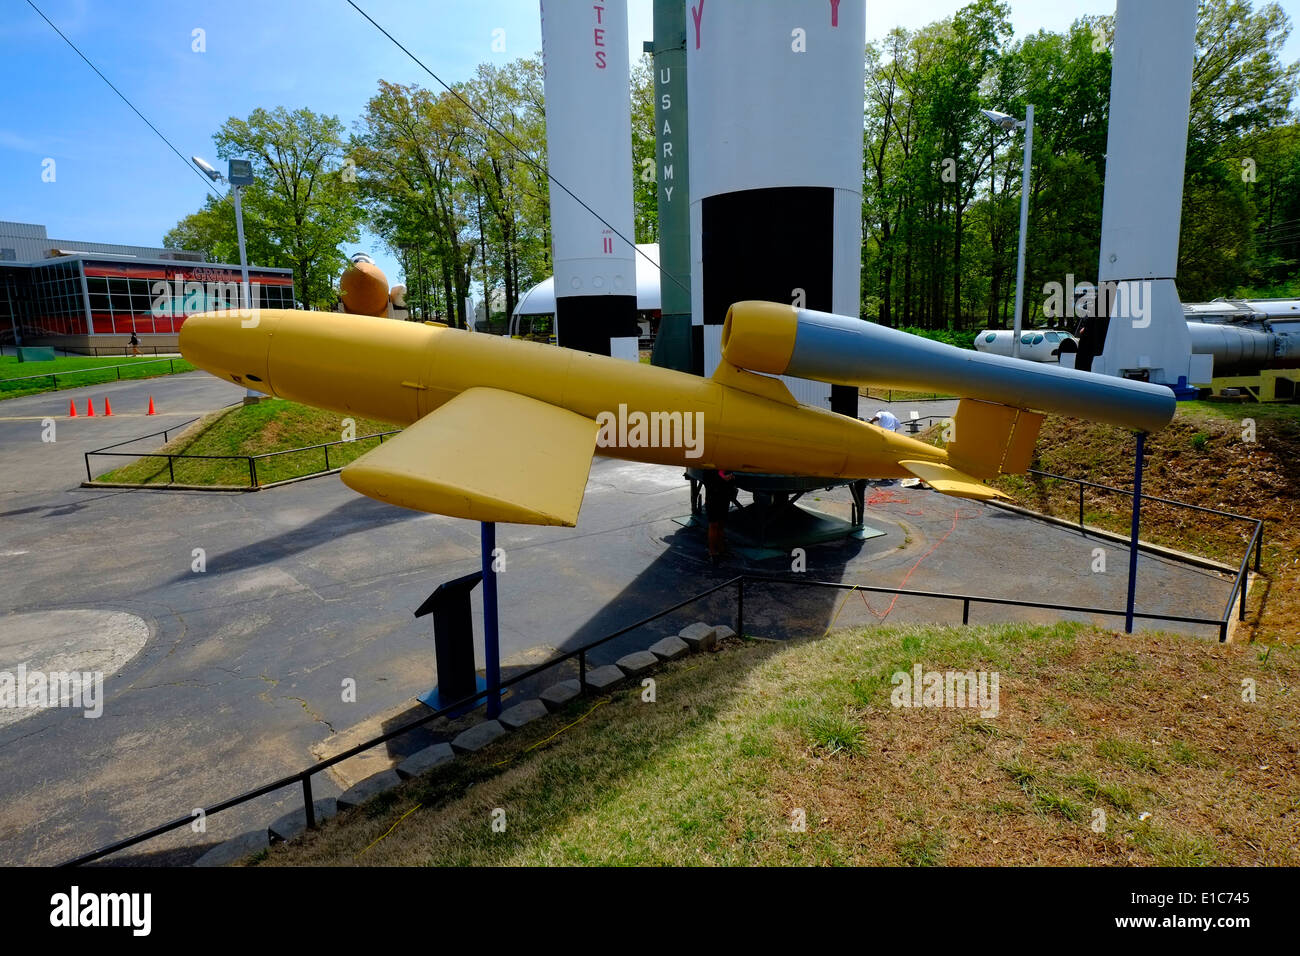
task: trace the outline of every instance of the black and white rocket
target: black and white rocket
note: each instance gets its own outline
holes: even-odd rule
[[[550,202],[558,345],[636,360],[638,339],[635,266],[628,28],[626,0],[541,0],[541,14],[545,84],[548,169],[551,173]]]

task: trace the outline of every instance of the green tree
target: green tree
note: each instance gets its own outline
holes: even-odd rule
[[[435,268],[448,321],[463,328],[468,320],[463,302],[469,294],[479,236],[467,208],[472,168],[470,152],[474,146],[473,115],[461,99],[450,93],[437,94],[415,85],[402,85],[379,81],[379,92],[369,100],[352,141],[352,154],[357,165],[357,181],[378,233],[392,244],[396,240],[414,244],[421,259],[429,261],[431,273]],[[429,288],[415,288],[416,306],[423,309]]]
[[[291,112],[282,107],[270,111],[258,107],[245,119],[230,117],[214,137],[221,158],[247,158],[252,161],[256,183],[246,189],[243,201],[246,226],[258,230],[273,251],[271,264],[292,268],[297,298],[314,307],[331,308],[336,301],[334,283],[348,260],[339,246],[359,240],[360,210],[355,188],[343,173],[342,126],[337,117],[318,114],[303,108]]]
[[[1269,257],[1276,253],[1275,219],[1259,222],[1260,195],[1257,152],[1277,162],[1277,169],[1266,168],[1266,183],[1270,174],[1285,179],[1288,162],[1270,149],[1272,130],[1287,123],[1300,74],[1300,63],[1283,64],[1279,54],[1290,32],[1289,18],[1277,3],[1268,3],[1255,10],[1249,0],[1202,0],[1199,8],[1196,59],[1194,67],[1177,283],[1184,300],[1222,296],[1267,265]],[[1247,159],[1256,160],[1253,181],[1242,165]]]
[[[632,129],[635,238],[636,243],[653,243],[659,240],[658,219],[658,202],[657,143],[654,115],[654,89],[653,56],[644,53],[631,72],[631,125]]]

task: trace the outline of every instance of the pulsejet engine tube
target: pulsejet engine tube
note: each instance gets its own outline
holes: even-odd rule
[[[1167,426],[1177,409],[1174,393],[1164,386],[962,349],[851,317],[797,308],[779,303],[748,301],[734,304],[726,317],[721,340],[722,356],[735,367],[772,375],[787,375],[844,385],[871,385],[923,391],[943,390],[967,398],[1098,421],[1148,433]]]

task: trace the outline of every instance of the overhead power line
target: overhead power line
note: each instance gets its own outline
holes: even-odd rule
[[[207,177],[197,169],[193,165],[171,142],[104,74],[59,28],[32,0],[25,0],[28,4],[100,78],[167,146],[204,185],[206,191],[217,199],[224,199],[212,191]]]

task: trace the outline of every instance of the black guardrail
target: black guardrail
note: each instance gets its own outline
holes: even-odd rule
[[[560,654],[501,683],[496,693],[575,658],[579,661],[579,686],[584,688],[589,651],[725,589],[735,587],[735,631],[743,637],[746,585],[812,588],[870,592],[916,598],[962,602],[962,625],[969,624],[972,604],[1054,610],[1068,613],[1125,618],[1127,609],[1074,605],[982,595],[939,592],[753,574],[741,574],[579,647]],[[485,701],[493,689],[489,688],[456,701],[286,777],[281,778],[212,805],[201,811],[207,817],[292,785],[301,786],[308,827],[315,827],[311,777],[341,762],[420,727],[440,717],[460,713]],[[63,866],[81,866],[191,824],[196,814],[191,810],[178,818],[64,862]],[[1134,612],[1134,618],[1209,626],[1219,631],[1221,641],[1226,639],[1227,623],[1243,577],[1239,573],[1238,582],[1229,597],[1223,617],[1218,618]],[[1257,522],[1251,545],[1257,545],[1262,535],[1262,522]],[[1214,512],[1246,520],[1256,520],[1223,512]],[[1244,588],[1240,589],[1244,614]]]
[[[180,460],[206,460],[244,462],[247,466],[249,479],[248,489],[253,490],[269,486],[260,483],[257,471],[257,461],[320,449],[323,453],[322,467],[296,475],[284,480],[294,480],[328,473],[333,470],[329,458],[329,448],[338,445],[349,445],[376,438],[381,445],[384,438],[398,433],[400,429],[300,447],[252,455],[202,455],[182,453],[116,451],[110,450],[162,434],[166,445],[168,433],[192,424],[197,418],[161,431],[141,436],[84,453],[87,482],[93,482],[90,457],[162,458],[167,460],[169,480],[167,485],[138,482],[140,489],[163,489],[175,484],[175,461]],[[243,404],[238,402],[226,407]]]
[[[1239,598],[1238,620],[1244,621],[1246,617],[1247,579],[1252,551],[1254,555],[1254,573],[1261,573],[1263,520],[1256,518],[1142,493],[1141,500],[1154,502],[1237,521],[1249,523],[1253,526],[1244,554],[1238,566],[1232,591],[1219,624],[1220,629],[1219,640],[1225,642],[1234,602]],[[1078,526],[1083,533],[1087,530],[1084,519],[1084,491],[1088,488],[1100,491],[1125,495],[1132,499],[1133,489],[1125,489],[1060,475],[1031,468],[1027,472],[1040,477],[1068,482],[1078,486]]]
[[[78,375],[84,375],[113,370],[117,373],[114,380],[122,381],[122,368],[136,369],[159,364],[166,362],[169,366],[168,373],[155,373],[158,375],[175,373],[176,356],[123,364],[99,366],[82,369],[77,369],[0,379],[0,394],[8,383],[31,382],[42,379],[49,379],[54,391],[61,390],[58,382],[59,378],[67,378]],[[70,387],[85,387],[82,385],[71,385]],[[102,382],[94,382],[88,384],[102,384]],[[130,375],[127,380],[133,380]]]

